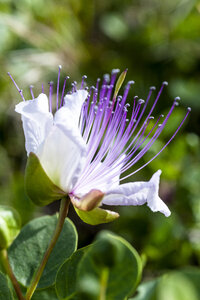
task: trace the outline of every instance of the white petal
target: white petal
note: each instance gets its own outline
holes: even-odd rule
[[[30,118],[37,119],[37,113],[49,113],[49,108],[48,99],[46,95],[42,93],[36,98],[32,100],[23,101],[16,105],[15,107],[15,111],[25,116]]]
[[[168,217],[172,214],[171,213],[169,209],[165,203],[163,202],[159,196],[158,196],[154,198],[154,201],[150,201],[152,202],[150,206],[149,202],[147,202],[147,204],[153,212],[158,212],[158,211],[162,213],[167,217]]]
[[[85,90],[79,90],[71,95],[69,95],[65,96],[65,102],[64,106],[59,109],[55,114],[54,119],[54,124],[56,124],[67,136],[70,131],[72,133],[71,134],[78,144],[82,145],[82,147],[85,147],[85,143],[81,135],[80,130],[78,124],[82,105],[88,94]]]
[[[48,101],[48,97],[44,94],[40,94],[36,99],[24,101],[16,105],[15,111],[21,114],[22,119],[25,138],[25,145],[28,156],[30,152],[36,153],[39,146],[44,140],[53,126],[53,115],[49,112]]]
[[[161,172],[159,169],[152,177],[149,182],[136,182],[123,184],[113,189],[108,190],[102,202],[103,204],[112,205],[142,205],[146,202],[153,212],[159,211],[166,216],[170,216],[170,212],[168,208],[158,195],[159,185],[159,180]]]
[[[152,177],[150,181],[149,182],[150,186],[149,187],[149,191],[147,197],[147,204],[153,212],[155,212],[159,211],[165,215],[166,217],[170,216],[171,213],[166,204],[162,201],[158,195],[159,186],[160,178],[161,171],[159,169]]]
[[[55,122],[57,123],[61,123],[65,126],[67,125],[68,127],[71,123],[71,122],[78,127],[78,124],[80,116],[82,106],[87,97],[88,93],[87,91],[83,90],[77,90],[79,91],[72,93],[74,94],[67,94],[64,99],[64,106],[60,109],[59,109],[55,115]]]
[[[71,94],[67,94],[64,98],[64,107],[66,107],[70,109],[73,113],[74,114],[78,114],[76,115],[80,116],[81,108],[83,104],[84,101],[86,100],[88,93],[87,91],[82,89],[83,90],[78,90],[75,92]]]
[[[123,206],[134,205],[132,206],[143,205],[145,202],[146,204],[147,194],[147,189],[144,189],[137,193],[129,195],[130,196],[123,195],[122,193],[116,194],[115,193],[111,194],[106,194],[102,201],[103,204],[110,205],[118,205]]]
[[[44,169],[51,180],[59,187],[66,192],[70,192],[77,181],[82,169],[85,162],[86,152],[86,146],[83,142],[79,143],[76,137],[74,137],[72,131],[64,131],[55,125],[47,137],[44,142],[39,148],[37,154]]]

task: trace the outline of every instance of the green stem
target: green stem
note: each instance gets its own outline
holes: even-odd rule
[[[32,280],[31,284],[28,289],[26,295],[26,300],[30,300],[35,290],[40,279],[47,262],[50,255],[58,239],[63,227],[65,219],[67,215],[70,201],[69,197],[68,197],[61,200],[59,216],[55,231],[53,236],[48,247],[41,263],[35,275]]]
[[[109,274],[109,269],[105,267],[102,271],[100,281],[100,289],[99,300],[106,300],[106,293],[107,285]]]
[[[7,250],[6,249],[2,249],[4,250],[1,250],[1,254],[3,266],[4,266],[5,270],[7,273],[12,283],[19,300],[25,300],[25,299],[21,291],[21,289],[18,282],[17,281],[15,275],[14,275],[9,262]]]

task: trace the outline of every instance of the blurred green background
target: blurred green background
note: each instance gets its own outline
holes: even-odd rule
[[[129,102],[136,93],[143,99],[147,96],[149,86],[154,85],[159,88],[163,80],[168,80],[169,86],[164,90],[156,112],[166,112],[176,95],[181,97],[181,104],[177,109],[159,140],[153,146],[140,164],[146,162],[160,149],[173,133],[182,119],[189,105],[193,110],[177,137],[158,158],[140,172],[133,176],[131,180],[148,180],[157,169],[162,169],[160,196],[169,206],[173,214],[169,219],[158,213],[153,214],[147,207],[132,207],[114,208],[122,216],[111,224],[92,227],[85,224],[77,217],[71,208],[70,215],[77,227],[79,234],[79,247],[84,246],[91,242],[98,231],[104,228],[114,231],[128,240],[143,255],[146,265],[143,277],[151,278],[171,269],[178,269],[188,266],[198,266],[200,262],[200,150],[199,127],[200,111],[200,1],[190,0],[131,0],[109,0],[84,1],[70,0],[66,1],[40,0],[1,0],[0,5],[0,141],[0,203],[13,205],[20,213],[24,224],[30,219],[44,213],[52,213],[58,208],[56,203],[44,209],[35,208],[29,201],[24,192],[24,172],[26,161],[23,132],[19,116],[13,110],[20,97],[6,73],[10,71],[28,100],[29,96],[29,85],[34,84],[36,95],[43,82],[48,89],[48,81],[53,79],[56,83],[58,64],[62,65],[62,81],[66,75],[70,75],[71,79],[80,82],[82,75],[86,74],[88,84],[94,84],[97,78],[117,67],[123,70],[128,67],[127,80],[132,80],[136,82],[129,95]]]

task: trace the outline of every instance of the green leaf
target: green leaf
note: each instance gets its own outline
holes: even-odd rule
[[[82,248],[75,252],[73,254],[70,258],[65,261],[58,271],[56,279],[56,291],[59,299],[71,299],[71,297],[74,297],[77,293],[76,284],[77,286],[77,278],[78,266],[85,252],[87,251],[88,247],[84,247],[86,248]]]
[[[104,293],[104,299],[110,300],[115,299],[123,299],[134,291],[141,276],[142,264],[139,256],[134,248],[125,240],[109,232],[103,232],[99,234],[94,244],[92,244],[88,247],[79,250],[72,255],[61,267],[58,272],[56,279],[56,291],[59,299],[62,300],[72,299],[76,300],[87,299],[93,300],[100,299],[100,293],[103,300],[102,293]]]
[[[181,272],[173,272],[166,274],[161,277],[147,282],[140,285],[138,289],[138,295],[130,299],[135,300],[181,300],[198,300],[200,297],[200,289],[199,285],[200,279],[200,270],[185,270]]]
[[[34,204],[41,206],[45,206],[49,204],[66,196],[66,193],[63,191],[52,182],[47,175],[42,167],[38,158],[34,153],[30,153],[28,159],[26,167],[25,176],[25,189],[27,194]]]
[[[138,294],[136,297],[129,299],[132,300],[154,300],[158,299],[156,297],[157,286],[159,281],[159,279],[156,279],[149,281],[142,284],[138,287]]]
[[[136,288],[141,276],[142,264],[139,256],[135,249],[126,241],[124,239],[109,232],[104,231],[97,237],[96,241],[88,250],[83,257],[79,265],[78,280],[79,291],[83,286],[84,288],[85,295],[88,287],[88,293],[91,293],[90,281],[92,280],[94,287],[95,285],[95,279],[99,284],[99,293],[105,293],[105,299],[110,300],[119,299],[123,299],[131,294]],[[95,295],[92,299],[97,299]]]
[[[2,205],[0,205],[0,249],[5,249],[9,247],[9,246],[13,241],[19,232],[20,230],[21,224],[21,220],[19,215],[17,211],[14,209],[10,207]]]
[[[53,216],[46,216],[35,219],[29,223],[23,228],[18,236],[9,249],[9,260],[15,275],[17,279],[23,286],[27,287],[29,286],[34,273],[37,269],[43,257],[56,226],[57,220],[57,215]],[[38,288],[44,288],[53,285],[55,281],[56,273],[59,268],[64,261],[71,256],[71,254],[77,249],[77,233],[73,223],[68,219],[66,219],[60,236],[51,254],[38,285]]]
[[[13,300],[13,297],[8,285],[8,282],[6,276],[0,272],[0,300]]]
[[[104,223],[112,222],[113,221],[120,216],[119,215],[119,214],[115,212],[98,208],[98,207],[90,211],[84,211],[80,210],[75,207],[74,208],[79,217],[86,223],[92,225],[96,225]]]
[[[34,300],[58,300],[57,294],[56,296],[55,286],[52,286],[46,289],[36,290],[31,299]]]
[[[199,298],[197,295],[195,288],[190,280],[184,276],[181,272],[172,272],[174,273],[170,273],[163,276],[158,286],[157,299],[160,300],[169,300],[167,299],[174,300],[198,300]]]
[[[200,299],[200,269],[198,268],[191,268],[193,267],[186,269],[181,271],[181,275],[182,273],[186,278],[190,280],[195,288]]]

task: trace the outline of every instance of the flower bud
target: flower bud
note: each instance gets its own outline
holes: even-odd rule
[[[80,210],[85,211],[90,211],[99,206],[100,203],[104,196],[104,192],[103,194],[100,190],[96,190],[94,189],[92,190],[81,198],[79,199],[73,198],[72,196],[71,200],[74,206]]]
[[[6,206],[0,205],[0,250],[3,249],[7,249],[13,241],[18,234],[20,230],[21,224],[21,220],[19,215],[16,210],[10,207]]]
[[[112,221],[119,217],[119,214],[115,212],[109,210],[105,210],[99,207],[104,196],[104,193],[99,190],[92,189],[91,191],[82,197],[82,198],[78,199],[75,197],[71,197],[71,200],[75,210],[78,215],[85,223],[93,225],[97,225],[103,223],[107,223]]]

